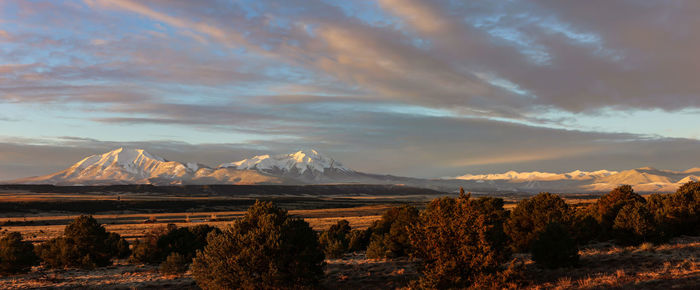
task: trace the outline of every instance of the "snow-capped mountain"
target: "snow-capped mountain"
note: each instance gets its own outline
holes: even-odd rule
[[[331,180],[340,177],[354,176],[357,172],[345,167],[341,163],[314,150],[301,150],[295,153],[272,155],[260,155],[255,157],[234,162],[221,164],[218,168],[229,168],[241,170],[256,170],[264,173],[298,179],[305,181],[318,181]]]
[[[511,171],[503,173],[487,174],[467,174],[455,178],[461,180],[470,181],[503,189],[509,188],[515,191],[543,190],[560,191],[604,192],[624,184],[632,185],[635,190],[643,192],[667,192],[674,191],[681,185],[690,181],[696,181],[700,175],[700,171],[696,168],[683,171],[661,170],[649,167],[620,171],[601,170],[588,172],[579,170],[566,173],[534,172],[523,172]]]
[[[505,173],[498,174],[479,174],[475,175],[471,174],[456,177],[456,179],[467,180],[505,180],[513,182],[532,181],[547,181],[570,180],[589,180],[608,176],[619,173],[617,171],[599,170],[590,172],[578,170],[566,173],[560,173],[540,172],[536,171],[530,172],[525,172],[509,171]]]
[[[174,184],[193,171],[181,163],[167,160],[149,153],[141,149],[119,148],[106,153],[89,156],[62,171],[49,175],[25,179],[27,183],[77,184],[99,184],[108,183],[112,184],[129,183],[153,183],[153,180],[172,180]]]
[[[18,183],[69,185],[98,185],[121,184],[150,184],[161,185],[195,183],[193,184],[210,183],[243,184],[270,183],[282,183],[279,179],[262,175],[254,171],[244,170],[233,171],[223,170],[219,171],[198,163],[183,163],[175,161],[168,161],[163,158],[149,153],[142,149],[119,148],[106,153],[88,156],[66,169],[49,175],[28,178],[12,181]],[[248,180],[255,180],[249,183]],[[243,176],[247,177],[244,181]]]
[[[262,155],[251,158],[229,163],[222,164],[218,167],[224,168],[251,169],[266,171],[282,171],[286,172],[297,171],[303,174],[308,171],[323,172],[330,169],[345,171],[352,171],[345,167],[339,162],[329,157],[323,155],[314,150],[302,150],[297,152],[288,154],[268,155]]]
[[[682,171],[660,170],[647,167],[621,171],[600,170],[596,171],[582,171],[578,170],[565,173],[508,171],[504,173],[484,174],[468,174],[453,178],[425,179],[365,173],[346,168],[342,163],[315,150],[303,150],[289,154],[263,155],[228,163],[224,163],[214,168],[198,163],[170,161],[149,153],[142,149],[119,148],[106,153],[88,156],[66,169],[49,175],[10,181],[5,183],[73,185],[149,184],[158,185],[187,184],[246,184],[250,185],[269,184],[381,184],[404,185],[434,189],[444,191],[453,191],[460,187],[477,192],[537,192],[541,191],[560,192],[606,192],[619,185],[630,184],[639,192],[671,192],[686,182],[700,180],[700,167]]]
[[[138,184],[154,184],[158,185],[179,184],[302,184],[315,183],[354,182],[353,177],[360,177],[359,173],[345,167],[341,163],[314,150],[299,151],[294,153],[274,155],[263,155],[235,162],[225,163],[215,168],[193,162],[184,163],[166,160],[161,157],[151,154],[142,149],[119,148],[106,153],[89,156],[62,171],[48,175],[11,181],[13,183],[72,185]]]

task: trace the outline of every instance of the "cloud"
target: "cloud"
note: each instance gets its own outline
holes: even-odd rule
[[[64,124],[62,131],[29,132],[20,137],[40,139],[50,135],[77,135],[122,125],[136,130],[157,128],[188,143],[142,143],[149,146],[193,149],[198,131],[215,131],[223,136],[244,135],[235,146],[220,145],[233,150],[252,147],[285,152],[298,146],[315,147],[338,155],[340,159],[362,170],[421,176],[458,175],[464,170],[541,169],[618,169],[646,165],[681,169],[699,160],[678,157],[680,152],[695,154],[696,141],[620,133],[602,133],[576,125],[580,120],[604,114],[623,114],[639,110],[667,112],[669,126],[690,127],[673,120],[673,113],[700,108],[700,71],[698,1],[657,2],[653,1],[588,2],[548,1],[448,1],[384,0],[363,2],[289,1],[222,2],[87,0],[81,2],[3,1],[2,60],[0,67],[0,105],[27,110],[12,114],[37,123],[70,107],[70,116],[83,121],[78,129],[64,119],[54,118],[51,125]],[[125,137],[111,136],[112,143],[95,140],[36,145],[32,153],[72,144],[90,152],[103,151]],[[8,142],[6,150],[25,152]],[[19,173],[33,170],[16,167]]]
[[[551,171],[592,170],[605,169],[620,170],[652,165],[659,168],[682,169],[697,167],[700,160],[691,156],[700,156],[700,141],[695,140],[653,137],[631,134],[597,133],[533,127],[503,122],[464,118],[419,117],[396,113],[349,112],[335,116],[335,122],[347,122],[347,126],[306,126],[278,125],[271,134],[284,134],[289,137],[253,140],[232,144],[202,144],[163,140],[132,142],[102,141],[91,139],[61,137],[47,140],[6,139],[0,149],[5,172],[26,163],[30,167],[14,173],[6,173],[6,179],[20,175],[38,175],[64,168],[88,155],[107,151],[122,146],[140,147],[171,160],[203,162],[212,165],[241,159],[264,153],[287,153],[302,148],[315,148],[338,159],[348,166],[361,171],[424,177],[454,176],[466,173],[499,172],[506,170],[526,170],[534,168]],[[328,122],[332,117],[317,116],[316,123]],[[220,129],[223,135],[228,129]]]
[[[121,81],[184,82],[203,85],[217,85],[246,82],[252,85],[273,82],[282,87],[289,73],[278,79],[270,73],[255,74],[247,62],[264,63],[264,70],[281,72],[291,68],[304,70],[302,81],[331,77],[335,87],[351,88],[357,95],[369,95],[387,101],[400,101],[434,107],[479,110],[516,119],[530,117],[546,110],[593,113],[603,108],[676,110],[700,106],[697,98],[700,88],[693,78],[699,71],[693,53],[700,44],[692,35],[694,31],[676,27],[694,27],[697,6],[692,0],[674,5],[655,5],[640,1],[590,7],[574,3],[513,1],[509,3],[456,3],[448,1],[421,1],[391,0],[379,1],[377,12],[392,16],[393,25],[379,26],[357,15],[349,15],[340,7],[318,2],[302,2],[299,9],[290,9],[294,2],[263,2],[257,5],[209,3],[220,9],[203,9],[206,5],[152,1],[92,1],[85,1],[93,10],[126,12],[125,16],[138,15],[168,26],[183,35],[197,35],[195,43],[168,33],[166,44],[143,36],[117,35],[120,44],[97,35],[76,48],[107,60],[98,66],[81,66],[72,78],[83,79],[88,76]],[[87,46],[96,40],[116,46],[106,54],[100,54]],[[45,79],[57,79],[59,66],[40,74]],[[533,61],[533,51],[538,51],[547,60]],[[173,49],[175,44],[184,45],[185,51]],[[112,61],[127,56],[123,63]],[[233,53],[237,46],[244,50]],[[79,13],[72,9],[65,13]]]

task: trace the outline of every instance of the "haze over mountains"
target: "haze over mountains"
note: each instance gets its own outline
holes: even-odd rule
[[[400,184],[448,191],[452,191],[461,186],[467,190],[479,192],[536,192],[541,191],[564,192],[605,192],[621,184],[631,184],[637,191],[648,192],[671,192],[685,182],[700,180],[700,167],[682,171],[660,170],[648,167],[621,171],[602,170],[589,172],[578,170],[566,173],[532,172],[521,172],[511,171],[500,174],[467,174],[453,178],[425,179],[366,173],[356,171],[346,167],[340,162],[313,150],[304,150],[288,154],[262,155],[238,161],[221,164],[214,168],[198,163],[183,163],[175,161],[169,161],[140,149],[120,148],[109,152],[87,157],[64,170],[48,175],[9,181],[4,183],[70,185],[152,184],[157,185],[198,184],[339,184],[351,183],[372,184]]]

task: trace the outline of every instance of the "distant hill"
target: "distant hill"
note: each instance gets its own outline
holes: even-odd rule
[[[398,185],[427,188],[443,191],[455,191],[460,187],[476,192],[537,192],[541,191],[562,192],[604,192],[622,184],[632,185],[639,192],[671,192],[686,182],[700,180],[700,168],[694,168],[683,171],[660,170],[648,167],[621,171],[600,170],[596,171],[575,171],[564,173],[510,171],[496,174],[468,174],[452,178],[428,179],[413,178],[360,172],[346,167],[342,163],[315,150],[303,150],[288,154],[262,155],[238,161],[223,163],[214,168],[198,163],[185,163],[170,161],[141,149],[119,148],[109,152],[86,157],[64,170],[47,175],[8,181],[4,184],[41,184],[71,186],[95,186],[145,184],[162,186],[169,185],[300,185],[323,184],[371,184]]]

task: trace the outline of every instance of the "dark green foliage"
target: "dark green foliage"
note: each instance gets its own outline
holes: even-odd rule
[[[351,231],[351,228],[347,220],[341,220],[336,224],[331,226],[330,229],[321,233],[319,239],[320,244],[323,249],[325,254],[327,258],[341,258],[343,254],[347,252],[349,247],[349,235]]]
[[[419,214],[418,210],[414,207],[406,205],[401,207],[395,207],[387,210],[379,221],[375,221],[369,230],[372,234],[370,240],[367,250],[367,256],[374,259],[381,258],[392,258],[409,255],[410,250],[410,244],[407,228],[418,221]]]
[[[563,224],[570,224],[571,214],[569,207],[563,199],[556,195],[548,193],[541,193],[528,199],[521,200],[518,204],[512,211],[509,219],[505,226],[506,233],[511,237],[513,250],[521,252],[529,250],[532,243],[547,226],[550,223],[555,222]]]
[[[128,243],[118,235],[108,233],[102,225],[97,222],[92,216],[80,216],[66,226],[63,236],[50,240],[39,246],[37,250],[40,256],[49,266],[57,268],[68,267],[91,268],[105,266],[111,264],[111,259],[118,256],[124,252],[124,247],[128,247]]]
[[[502,200],[492,199],[470,200],[468,195],[463,194],[461,198],[441,198],[431,201],[426,208],[420,215],[419,221],[410,227],[410,240],[413,251],[412,255],[421,261],[422,274],[418,283],[418,288],[439,289],[462,288],[489,280],[501,271],[501,265],[509,260],[511,252],[508,246],[508,238],[503,231],[503,223],[507,215],[502,207]]]
[[[670,194],[652,194],[647,197],[646,207],[652,216],[655,228],[656,239],[659,242],[665,241],[671,238],[677,234],[677,228],[673,218],[672,210],[670,206]]]
[[[188,255],[191,260],[196,252],[195,237],[186,227],[181,228],[173,227],[164,235],[160,237],[157,242],[157,245],[161,252],[161,256],[160,259],[164,260],[172,253],[178,253],[187,258]]]
[[[368,228],[367,230],[352,230],[349,235],[349,241],[348,250],[351,252],[363,251],[366,250],[369,244],[371,236],[371,232]]]
[[[285,210],[274,206],[270,203],[257,201],[242,219],[236,221],[221,233],[209,236],[207,246],[198,253],[191,266],[194,279],[202,289],[269,289],[310,287],[317,284],[323,275],[324,255],[320,247],[317,235],[303,219],[291,217]]]
[[[187,265],[191,259],[187,259],[182,255],[176,252],[173,252],[167,257],[165,261],[161,263],[159,269],[161,273],[175,275],[173,274],[178,274],[183,273],[187,271]]]
[[[122,237],[118,234],[110,232],[106,241],[107,247],[110,250],[110,254],[114,257],[121,259],[129,257],[131,253],[131,251],[129,247],[129,243]]]
[[[144,238],[138,240],[134,245],[132,257],[132,261],[143,263],[155,264],[160,263],[173,253],[177,253],[183,256],[187,261],[191,261],[194,257],[197,250],[203,249],[206,244],[207,235],[211,232],[219,233],[220,229],[207,225],[201,225],[190,227],[186,227],[178,228],[175,224],[170,224],[166,227],[160,227],[154,228],[146,234]]]
[[[47,241],[38,246],[36,249],[38,255],[44,263],[53,268],[71,267],[92,268],[96,266],[89,258],[89,256],[82,256],[74,241],[74,240],[61,236]]]
[[[627,204],[619,211],[614,221],[613,227],[614,235],[618,243],[625,245],[636,245],[646,241],[650,241],[655,238],[654,232],[655,228],[654,217],[644,203],[638,202],[635,203]]]
[[[387,257],[388,255],[387,245],[385,244],[385,240],[383,235],[372,235],[366,250],[366,257],[373,259],[378,259]]]
[[[168,228],[161,226],[158,227],[155,227],[145,233],[144,237],[134,242],[130,259],[133,262],[152,264],[160,263],[165,255],[163,250],[157,245],[160,238],[168,233]]]
[[[572,266],[577,264],[579,257],[576,243],[568,231],[567,227],[557,222],[552,222],[546,226],[544,230],[539,233],[537,238],[533,242],[531,248],[533,260],[538,264],[548,268],[555,268],[567,266]]]
[[[4,275],[22,273],[28,272],[32,266],[38,264],[38,258],[34,251],[34,247],[31,242],[23,241],[21,233],[16,232],[9,232],[0,237],[0,275]]]
[[[600,225],[596,217],[596,211],[597,207],[593,204],[588,206],[583,206],[573,210],[572,224],[571,225],[570,230],[575,241],[580,245],[585,244],[598,238],[600,234]]]
[[[504,202],[502,198],[482,197],[475,199],[470,199],[471,195],[467,194],[461,198],[467,200],[469,206],[485,217],[488,221],[488,225],[493,227],[493,229],[487,232],[493,236],[487,237],[497,249],[507,248],[511,244],[511,240],[505,232],[505,225],[509,217],[509,212],[503,208]],[[510,255],[510,251],[506,252]]]
[[[667,221],[674,235],[696,235],[700,234],[700,182],[692,182],[692,181],[683,185],[674,193],[670,195],[666,204]]]
[[[196,250],[201,250],[206,246],[207,242],[207,238],[209,234],[216,234],[221,233],[221,230],[215,227],[205,224],[201,225],[193,226],[187,228],[193,235],[195,240],[194,245],[194,249],[189,250],[193,255],[196,254]]]
[[[596,217],[601,226],[601,234],[605,237],[609,237],[612,232],[612,227],[618,213],[625,205],[640,202],[645,202],[643,197],[635,193],[630,185],[623,185],[614,189],[609,193],[602,196],[597,202],[597,215]]]
[[[653,194],[648,197],[646,206],[654,217],[654,221],[656,225],[656,233],[661,241],[666,240],[674,236],[685,235],[700,235],[700,182],[691,182],[682,185],[674,194]]]

